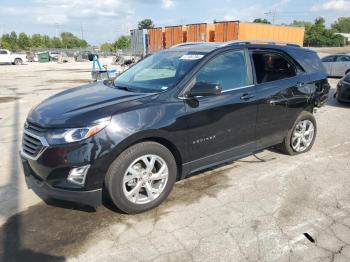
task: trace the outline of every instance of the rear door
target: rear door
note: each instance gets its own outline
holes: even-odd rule
[[[293,88],[301,84],[296,67],[288,58],[284,53],[274,50],[252,49],[250,52],[254,67],[256,86],[256,97],[258,105],[256,133],[257,143],[258,148],[264,148],[281,142],[290,127],[291,117],[288,111],[288,104],[289,100],[293,95]]]
[[[222,85],[222,95],[202,97],[196,97],[192,99],[184,99],[187,111],[186,120],[188,127],[187,136],[189,148],[188,154],[190,162],[189,169],[193,171],[214,163],[250,152],[254,151],[256,147],[255,140],[255,130],[257,106],[255,102],[255,89],[252,80],[251,65],[249,61],[249,55],[246,49],[233,50],[226,51],[215,56],[202,67],[195,76],[192,83],[201,82],[205,82]]]
[[[350,68],[350,57],[347,55],[337,55],[335,61],[333,64],[333,66],[332,70],[333,76],[337,76],[341,77],[345,75],[345,74]]]

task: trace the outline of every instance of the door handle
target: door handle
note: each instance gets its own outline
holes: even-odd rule
[[[246,101],[254,97],[254,96],[255,95],[246,93],[244,94],[240,97],[241,100],[245,100]]]
[[[298,82],[296,86],[299,88],[301,88],[305,86],[305,83],[299,82]]]

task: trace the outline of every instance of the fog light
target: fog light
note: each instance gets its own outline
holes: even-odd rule
[[[69,175],[67,179],[67,180],[79,185],[84,185],[86,177],[87,172],[90,166],[91,165],[88,165],[84,166],[71,169],[70,173],[69,171]]]

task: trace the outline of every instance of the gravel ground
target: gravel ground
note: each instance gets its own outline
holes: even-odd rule
[[[173,261],[350,261],[350,106],[338,103],[331,97],[328,104],[317,112],[318,132],[316,141],[312,150],[306,154],[290,157],[273,150],[266,150],[256,155],[199,174],[193,177],[177,183],[167,201],[155,210],[132,216],[121,214],[108,202],[96,211],[60,201],[51,201],[48,206],[25,187],[18,156],[23,123],[30,108],[48,96],[63,90],[90,81],[90,63],[77,63],[61,64],[52,63],[0,67],[0,144],[2,156],[0,162],[0,261]],[[333,94],[337,79],[330,79]]]

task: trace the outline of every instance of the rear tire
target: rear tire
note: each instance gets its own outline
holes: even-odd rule
[[[167,148],[160,144],[155,142],[143,142],[135,145],[128,148],[119,155],[110,166],[105,179],[106,188],[111,199],[118,208],[128,214],[133,214],[143,212],[156,207],[164,201],[171,191],[176,180],[177,174],[177,166],[173,155]]]
[[[23,63],[22,59],[18,58],[17,57],[14,61],[14,64],[17,65],[22,65]]]
[[[295,155],[307,152],[311,149],[314,143],[316,136],[317,132],[317,128],[316,121],[313,114],[304,110],[299,116],[295,122],[292,128],[288,131],[287,135],[284,140],[280,146],[280,150],[284,153],[288,155]]]

